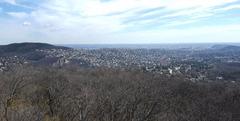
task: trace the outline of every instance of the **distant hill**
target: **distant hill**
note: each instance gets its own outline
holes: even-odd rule
[[[214,45],[214,47],[213,45],[211,49],[213,49],[219,51],[240,51],[240,46],[230,45]]]
[[[0,54],[18,54],[31,52],[36,50],[37,49],[71,49],[69,48],[60,46],[56,46],[44,43],[12,43],[14,44],[4,45],[0,46]]]

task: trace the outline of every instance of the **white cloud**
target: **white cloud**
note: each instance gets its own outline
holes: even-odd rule
[[[28,14],[24,12],[8,12],[7,14],[13,17],[19,18],[22,19],[28,17]]]
[[[207,9],[218,6],[233,2],[238,0],[180,0],[182,1],[172,0],[167,1],[165,0],[114,0],[107,2],[101,2],[97,0],[89,0],[88,2],[84,2],[82,6],[81,7],[80,4],[78,9],[75,9],[80,11],[86,16],[93,16],[104,15],[113,13],[122,12],[129,10],[143,9],[147,9],[159,7],[164,7],[169,10],[178,10],[185,9],[202,8]]]
[[[71,25],[71,24],[75,25],[77,23],[84,23],[85,25],[102,26],[100,27],[107,26],[112,26],[114,30],[116,30],[116,26],[121,28],[125,28],[121,24],[123,20],[134,15],[134,12],[149,9],[160,7],[166,8],[165,9],[170,12],[175,11],[177,12],[162,16],[161,18],[167,17],[186,16],[196,16],[195,18],[208,15],[209,16],[213,7],[215,7],[236,1],[238,0],[180,0],[182,1],[172,0],[168,1],[164,0],[150,0],[152,1],[146,0],[114,0],[106,2],[102,2],[99,0],[52,0],[47,2],[42,5],[48,11],[40,10],[34,12],[37,21],[66,24]],[[115,14],[115,16],[105,16],[110,14]],[[117,14],[123,12],[123,14]]]
[[[91,16],[106,15],[113,13],[125,12],[131,10],[137,10],[153,8],[158,7],[164,6],[164,2],[163,2],[160,0],[153,0],[150,2],[146,0],[112,0],[114,1],[106,2],[103,3],[99,1],[90,1],[86,3],[82,9],[83,13],[83,15],[87,16]]]
[[[26,21],[24,23],[23,21],[23,26],[31,26],[32,24],[30,22]]]
[[[142,42],[146,41],[159,42],[164,40],[171,39],[171,40],[178,39],[178,37],[183,39],[185,35],[190,38],[194,36],[205,35],[208,37],[216,31],[215,27],[204,28],[202,27],[196,29],[174,30],[167,30],[168,27],[172,28],[175,26],[189,24],[196,22],[203,18],[214,16],[216,13],[216,7],[239,0],[113,0],[106,2],[100,2],[100,0],[45,0],[40,3],[38,7],[28,14],[23,12],[9,12],[8,15],[15,17],[15,25],[19,24],[24,28],[18,29],[23,31],[19,38],[29,38],[33,37],[44,40],[61,41],[58,43],[66,43],[66,39],[68,43],[75,43],[79,40],[86,43],[100,43],[123,42],[123,43],[134,42],[138,40]],[[136,29],[136,33],[133,33],[126,31],[130,28],[141,28],[141,25],[155,24],[157,27],[159,21],[163,23],[163,30],[158,30],[160,27],[151,30],[151,32],[146,32],[146,30],[140,30]],[[239,5],[232,5],[221,9],[223,10],[227,10],[239,8]],[[131,18],[135,18],[138,24],[128,23],[123,23]],[[217,29],[224,29],[229,30],[231,27],[231,32],[236,27],[222,26]],[[13,4],[17,4],[15,0],[3,0],[6,2]],[[149,11],[144,14],[140,14],[140,11]],[[161,8],[163,9],[151,10],[155,8]],[[227,34],[231,35],[230,32],[224,31]],[[189,35],[186,33],[193,33],[193,35]],[[146,19],[138,20],[141,17]],[[177,17],[185,18],[180,20]],[[205,33],[209,29],[209,34]],[[177,19],[169,19],[175,17]],[[30,27],[23,27],[24,26],[32,26]]]
[[[240,9],[240,5],[230,5],[232,6],[228,6],[223,8],[217,9],[220,10],[226,11],[229,10],[236,9]]]
[[[197,20],[186,20],[184,21],[178,21],[170,22],[164,25],[165,26],[175,26],[187,24],[197,22]]]
[[[189,43],[210,42],[239,42],[238,37],[240,37],[239,33],[240,29],[240,24],[234,24],[230,25],[212,26],[205,26],[196,28],[180,29],[171,29],[159,30],[155,31],[155,30],[146,31],[138,32],[134,32],[118,34],[110,35],[107,40],[116,40],[117,42],[126,43]],[[129,41],[129,38],[131,38],[131,41]],[[109,41],[105,41],[105,43],[107,42]],[[116,42],[111,42],[114,43]]]
[[[167,4],[168,7],[172,9],[178,9],[193,8],[199,7],[202,8],[209,8],[218,6],[223,5],[227,3],[229,3],[234,2],[239,0],[182,0],[177,2],[177,0],[173,0]]]
[[[195,28],[177,29],[172,28],[172,29],[157,30],[141,31],[118,33],[113,33],[111,34],[103,32],[97,32],[91,29],[75,28],[66,29],[63,31],[53,31],[51,32],[47,31],[43,28],[37,29],[39,28],[19,26],[19,24],[14,22],[8,21],[3,22],[1,19],[0,27],[1,25],[0,34],[0,40],[6,40],[4,41],[0,41],[1,43],[14,42],[28,41],[39,42],[43,42],[63,44],[88,43],[88,44],[103,43],[101,44],[108,43],[156,43],[174,43],[179,42],[186,43],[193,42],[191,43],[198,42],[238,42],[240,28],[240,24],[225,25],[217,26],[204,26]],[[51,27],[53,25],[46,25],[47,27]],[[30,24],[27,22],[26,20],[26,24]]]
[[[2,44],[6,44],[15,42],[19,42],[34,41],[32,42],[39,40],[37,39],[42,37],[40,36],[33,36],[31,35],[37,31],[32,28],[26,27],[25,27],[21,24],[18,23],[14,21],[4,20],[0,19],[1,22],[0,23],[1,28],[0,31],[0,43]]]
[[[3,0],[3,2],[6,2],[12,4],[16,4],[16,0]]]

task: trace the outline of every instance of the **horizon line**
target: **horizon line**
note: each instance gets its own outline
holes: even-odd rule
[[[153,44],[162,45],[170,45],[185,44],[240,44],[240,42],[180,42],[164,43],[54,43],[48,42],[50,43],[46,42],[29,42],[25,41],[27,42],[15,42],[4,44],[0,44],[1,45],[17,44],[24,43],[42,43],[56,45],[155,45]]]

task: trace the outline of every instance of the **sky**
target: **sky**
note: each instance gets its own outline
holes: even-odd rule
[[[235,43],[240,42],[240,0],[0,0],[0,45],[3,44],[25,42],[39,42],[57,44],[131,44],[174,43],[214,43],[231,42]]]

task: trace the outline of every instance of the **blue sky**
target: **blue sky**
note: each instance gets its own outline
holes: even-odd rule
[[[44,42],[56,44],[108,44],[127,43],[177,43],[226,42],[240,42],[240,0],[0,0],[0,44],[6,44],[16,42]]]

